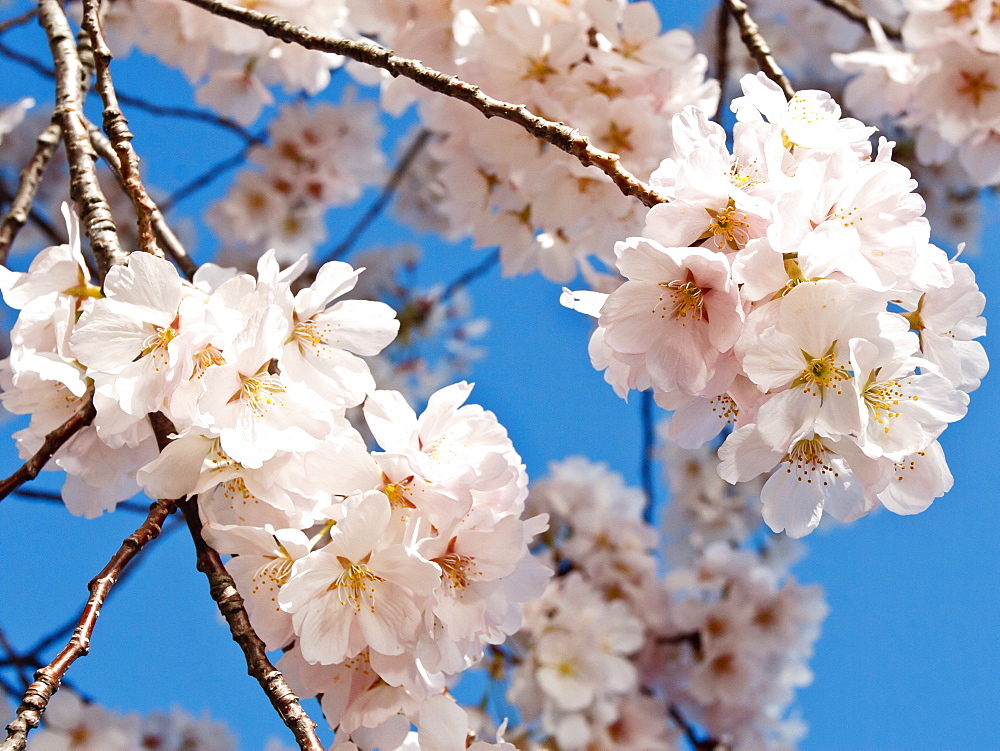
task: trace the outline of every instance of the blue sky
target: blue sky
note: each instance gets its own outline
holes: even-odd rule
[[[813,660],[814,684],[799,693],[798,705],[811,730],[802,750],[878,749],[884,751],[1000,748],[996,735],[1000,694],[1000,556],[992,523],[996,497],[992,481],[999,473],[995,432],[1000,410],[996,379],[990,375],[973,397],[968,417],[947,430],[942,440],[955,477],[955,489],[922,514],[906,518],[879,511],[849,526],[817,531],[805,540],[809,553],[794,571],[799,580],[823,584],[831,609]],[[205,709],[238,731],[246,749],[259,749],[267,736],[287,734],[252,679],[207,593],[205,578],[194,569],[192,546],[182,529],[151,548],[134,580],[124,583],[101,614],[90,655],[72,667],[70,681],[107,705],[124,711],[162,709],[178,703],[197,713]],[[548,463],[577,453],[607,463],[637,485],[640,426],[637,398],[625,405],[590,366],[585,350],[590,326],[584,317],[558,306],[558,288],[538,276],[501,281],[497,271],[471,285],[477,313],[491,317],[492,327],[485,339],[487,355],[469,376],[477,383],[472,399],[495,412],[509,431],[532,476],[542,476]],[[70,517],[61,507],[9,498],[0,505],[0,624],[21,649],[82,605],[88,581],[142,517],[124,512],[90,521]],[[240,148],[237,139],[217,130],[128,112],[151,182],[167,190],[188,180],[205,158],[221,158]],[[130,60],[116,72],[121,89],[178,103],[189,100],[178,74]],[[447,246],[429,237],[417,237],[431,263],[421,273],[422,281],[449,280],[481,259],[465,246]],[[996,320],[1000,273],[990,255],[1000,254],[1000,224],[984,227],[981,256],[968,258],[988,299],[987,319]],[[0,59],[5,102],[31,92],[44,103],[49,83]],[[667,26],[699,17],[703,3],[659,2]],[[373,229],[368,240],[390,242],[413,234],[388,220]],[[38,30],[32,27],[6,40],[42,56]],[[0,471],[7,475],[17,464],[13,444],[0,448]],[[996,216],[996,201],[988,198],[983,216]],[[994,360],[998,349],[988,337],[986,348]],[[42,484],[56,488],[51,475]]]

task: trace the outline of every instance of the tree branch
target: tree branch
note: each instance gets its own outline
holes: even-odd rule
[[[31,212],[33,202],[45,170],[61,136],[61,127],[51,122],[36,140],[36,148],[25,168],[21,171],[17,190],[10,199],[10,206],[0,225],[0,264],[5,264],[12,244],[16,236],[26,223]]]
[[[417,60],[399,57],[390,50],[372,42],[339,39],[316,34],[283,18],[233,6],[218,0],[185,0],[214,14],[260,30],[272,37],[310,49],[344,56],[385,70],[393,76],[407,78],[428,89],[468,103],[488,118],[499,117],[518,125],[536,137],[574,156],[585,166],[594,166],[603,171],[625,195],[635,197],[650,207],[667,199],[622,167],[619,155],[598,149],[578,131],[564,124],[547,120],[532,113],[526,107],[498,100],[483,93],[479,88],[456,77],[427,67]]]
[[[716,22],[716,50],[715,71],[719,86],[719,102],[713,120],[721,125],[723,116],[726,88],[729,72],[729,24],[730,16],[725,5],[725,0],[722,0],[718,8]]]
[[[180,201],[189,197],[195,192],[207,186],[229,171],[238,167],[244,163],[248,157],[252,146],[246,145],[236,153],[217,162],[209,167],[203,172],[173,191],[161,204],[162,211],[170,211]]]
[[[90,424],[96,415],[92,400],[88,399],[85,405],[62,425],[46,435],[41,447],[24,465],[0,483],[0,501],[21,485],[36,478],[38,474],[51,457],[77,432],[82,428]]]
[[[689,743],[694,751],[729,751],[729,748],[723,743],[711,737],[699,738],[695,732],[693,727],[681,714],[676,705],[671,704],[669,707],[669,714],[682,730]]]
[[[24,751],[29,731],[38,726],[42,714],[72,663],[89,652],[90,639],[105,600],[124,569],[144,546],[159,535],[164,521],[176,508],[175,501],[156,501],[151,506],[145,521],[124,541],[102,570],[88,585],[90,594],[73,635],[53,661],[36,672],[34,681],[27,689],[14,719],[7,727],[7,738],[0,746],[0,751]],[[43,6],[46,0],[40,0]]]
[[[101,281],[112,266],[124,263],[127,255],[121,246],[111,212],[97,179],[95,164],[96,158],[83,117],[83,106],[80,86],[83,70],[70,28],[59,0],[39,0],[39,20],[47,35],[55,66],[56,84],[56,104],[52,120],[60,125],[70,169],[70,193],[75,202],[98,265],[98,274]]]
[[[197,550],[197,568],[205,574],[209,580],[211,596],[229,625],[233,638],[244,652],[249,675],[256,679],[270,700],[273,706],[294,735],[301,751],[324,751],[315,731],[316,725],[301,706],[297,698],[288,686],[282,674],[268,659],[264,643],[252,628],[241,597],[232,578],[226,570],[218,553],[205,542],[201,533],[201,524],[196,503],[192,501],[181,501],[180,506],[186,520]]]
[[[430,130],[421,129],[404,152],[376,200],[350,230],[341,242],[318,263],[340,259],[350,251],[364,233],[389,205],[399,186],[414,161],[434,134]]]
[[[33,8],[23,13],[0,23],[0,36],[13,29],[26,24],[36,17],[37,13],[37,9]]]
[[[190,280],[199,267],[190,257],[183,245],[172,230],[155,202],[150,201],[152,208],[150,215],[152,226],[160,243],[165,251]],[[123,189],[127,191],[119,157],[108,138],[92,123],[86,121],[92,145],[97,153],[106,163]]]
[[[142,181],[139,169],[139,157],[131,143],[133,136],[119,104],[110,69],[112,54],[104,38],[99,19],[100,0],[82,0],[82,28],[89,36],[93,50],[96,76],[96,89],[103,103],[103,127],[119,160],[119,172],[123,186],[133,205],[137,219],[139,250],[161,257],[164,255],[157,242],[153,226],[153,215],[157,210],[156,204],[149,196]]]
[[[759,27],[749,14],[748,8],[744,0],[723,0],[739,28],[741,38],[750,53],[764,73],[782,89],[786,99],[791,100],[795,94],[795,89],[776,61],[766,41],[760,33]]]
[[[847,0],[816,0],[822,5],[839,13],[850,20],[863,26],[867,32],[870,29],[869,24],[871,17],[865,13],[858,7]],[[900,30],[895,28],[882,26],[887,38],[900,41],[902,37]]]

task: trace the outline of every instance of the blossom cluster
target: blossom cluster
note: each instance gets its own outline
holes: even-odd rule
[[[876,26],[874,49],[833,56],[834,62],[847,72],[860,74],[847,85],[844,102],[858,115],[872,121],[892,117],[914,134],[917,160],[927,165],[959,164],[974,185],[983,186],[1000,182],[1000,13],[996,4],[988,0],[901,0],[906,15],[902,27],[902,49],[887,40]]]
[[[528,482],[520,459],[495,415],[467,402],[472,387],[463,381],[435,392],[419,418],[399,392],[378,390],[365,360],[390,344],[399,326],[392,309],[380,301],[337,299],[353,288],[360,271],[338,261],[322,265],[311,284],[292,288],[305,268],[305,258],[282,270],[272,251],[260,258],[256,277],[207,264],[188,283],[169,262],[138,251],[108,272],[101,290],[89,282],[75,221],[70,220],[71,242],[41,251],[25,274],[2,270],[0,285],[7,304],[21,311],[12,333],[12,351],[1,372],[5,408],[32,416],[29,426],[15,435],[23,458],[34,452],[48,434],[92,399],[97,416],[62,447],[53,459],[68,474],[62,497],[72,512],[94,517],[140,489],[153,499],[197,496],[205,537],[219,552],[234,555],[227,565],[245,599],[252,624],[269,649],[287,648],[282,664],[304,696],[322,693],[327,719],[361,748],[394,748],[423,713],[436,716],[447,678],[480,659],[485,645],[500,643],[519,626],[519,603],[540,593],[550,573],[528,554],[528,542],[545,527],[544,517],[521,521]],[[363,417],[382,450],[371,453],[345,412],[363,402]],[[158,413],[173,425],[172,440],[159,452],[149,414]]]
[[[646,178],[670,147],[670,117],[688,103],[713,108],[718,98],[717,83],[705,80],[706,59],[695,52],[693,37],[682,29],[661,32],[659,15],[651,2],[626,3],[622,0],[590,0],[568,3],[557,0],[516,0],[510,3],[474,2],[428,3],[365,0],[351,3],[351,20],[403,56],[419,58],[430,66],[472,81],[490,96],[520,104],[552,120],[569,122],[603,149],[619,154],[628,169]],[[500,119],[484,121],[481,114],[459,101],[425,93],[409,81],[382,77],[382,107],[396,113],[416,98],[424,125],[442,136],[430,141],[408,174],[402,201],[411,217],[453,238],[471,236],[477,247],[499,246],[505,275],[540,271],[549,279],[566,282],[581,270],[593,280],[600,277],[589,256],[611,263],[606,247],[641,226],[642,211],[603,175],[538,142],[535,137]]]
[[[124,56],[134,48],[179,68],[192,84],[196,84],[195,100],[244,124],[253,123],[264,107],[275,102],[269,86],[281,85],[289,92],[303,91],[314,95],[328,86],[332,71],[343,64],[342,57],[282,43],[255,29],[234,23],[179,0],[124,0],[107,8],[102,15],[102,28],[117,56]],[[355,36],[357,29],[349,23],[345,0],[304,1],[300,0],[267,0],[254,4],[255,9],[287,18],[316,32],[339,37]]]
[[[551,467],[550,475],[534,484],[528,502],[533,511],[549,512],[552,522],[539,554],[559,571],[541,598],[525,606],[524,626],[499,656],[513,667],[508,696],[521,714],[525,728],[539,727],[538,734],[522,729],[518,747],[666,749],[683,747],[681,716],[687,724],[704,728],[713,738],[731,748],[780,749],[803,729],[785,717],[795,688],[810,682],[806,663],[826,612],[819,589],[799,586],[759,552],[740,548],[751,536],[722,538],[697,549],[691,560],[663,576],[655,554],[661,538],[642,518],[644,495],[603,466],[574,457]],[[711,469],[712,460],[706,455],[703,463]]]
[[[617,269],[627,280],[611,293],[565,291],[563,303],[597,317],[598,326],[590,342],[591,360],[619,394],[651,388],[660,406],[676,411],[669,434],[684,446],[695,446],[732,427],[721,449],[720,476],[733,483],[771,473],[761,492],[764,518],[771,528],[799,538],[816,527],[824,511],[847,522],[881,504],[898,513],[919,513],[950,487],[951,477],[937,438],[947,424],[961,418],[988,365],[983,347],[974,340],[985,332],[984,301],[970,269],[929,242],[929,226],[908,170],[891,160],[891,144],[883,139],[873,157],[869,138],[875,130],[842,115],[839,106],[823,91],[800,91],[788,103],[776,85],[760,74],[742,78],[744,95],[731,103],[737,118],[731,154],[723,130],[694,107],[674,118],[674,150],[653,175],[653,182],[670,200],[649,210],[642,235],[616,243]]]
[[[206,217],[226,246],[219,258],[238,262],[258,258],[268,247],[277,250],[279,262],[290,263],[303,254],[312,255],[318,245],[326,239],[325,211],[332,207],[350,203],[358,199],[364,187],[379,183],[384,176],[384,156],[379,145],[383,132],[377,104],[370,100],[356,101],[353,92],[348,92],[338,105],[320,104],[311,107],[298,103],[285,106],[269,126],[267,144],[252,147],[248,160],[263,171],[242,170],[227,195],[209,209]]]
[[[139,749],[151,751],[237,751],[236,740],[232,733],[223,723],[204,717],[197,719],[176,708],[168,714],[156,712],[143,716],[135,714],[124,715],[86,701],[70,689],[64,687],[50,700],[44,715],[44,727],[31,737],[27,746],[28,751],[135,751]],[[287,751],[287,747],[273,738],[265,747],[264,751]]]

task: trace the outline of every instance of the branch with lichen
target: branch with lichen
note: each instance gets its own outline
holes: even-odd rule
[[[768,44],[760,32],[760,28],[750,15],[747,4],[742,0],[724,0],[725,5],[736,22],[740,32],[741,39],[760,68],[768,77],[779,86],[787,99],[791,100],[795,94],[795,89],[776,61]]]
[[[39,21],[47,36],[55,67],[56,93],[53,121],[60,126],[70,171],[70,191],[96,259],[101,281],[112,266],[124,263],[127,255],[121,247],[117,231],[108,203],[98,182],[95,162],[96,158],[83,117],[83,106],[80,83],[85,74],[68,22],[59,0],[39,0]]]
[[[25,692],[15,717],[7,727],[7,738],[0,746],[0,751],[25,751],[28,733],[39,725],[42,714],[51,698],[59,688],[63,678],[74,661],[88,653],[92,635],[103,604],[124,569],[146,545],[160,534],[164,521],[176,508],[176,502],[159,500],[153,503],[145,520],[122,544],[102,570],[88,585],[90,594],[72,636],[53,661],[36,672],[35,679]]]
[[[488,118],[498,117],[516,124],[534,136],[574,156],[585,166],[593,166],[604,172],[625,195],[635,197],[649,207],[666,201],[665,197],[624,168],[619,155],[599,149],[577,130],[565,124],[551,121],[534,114],[525,107],[496,99],[482,92],[479,87],[448,74],[430,68],[417,60],[399,57],[393,51],[372,42],[341,39],[316,34],[283,18],[227,4],[218,0],[184,0],[191,4],[217,15],[257,29],[274,38],[309,49],[343,56],[384,70],[394,77],[406,78],[427,89],[468,103]]]

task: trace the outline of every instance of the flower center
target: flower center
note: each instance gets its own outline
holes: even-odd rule
[[[965,96],[972,100],[975,106],[979,107],[982,103],[984,96],[989,92],[998,90],[997,85],[989,81],[987,71],[981,71],[975,74],[964,70],[960,70],[959,75],[962,80],[962,85],[958,87],[956,91],[960,95]]]
[[[243,378],[241,389],[232,398],[230,402],[239,399],[256,417],[262,417],[274,405],[282,406],[283,402],[274,395],[283,393],[286,389],[278,377],[267,372],[265,368],[255,375]]]
[[[338,560],[344,568],[343,573],[335,579],[328,589],[331,591],[336,590],[339,596],[341,605],[352,604],[356,610],[360,610],[363,595],[368,594],[372,601],[369,607],[371,612],[375,612],[374,597],[374,584],[382,583],[386,580],[372,573],[367,564],[370,554],[360,562],[354,563],[343,557],[337,556]]]
[[[676,280],[666,283],[660,282],[659,286],[665,290],[659,298],[661,318],[669,317],[676,321],[682,321],[681,325],[686,325],[686,319],[698,321],[708,321],[708,314],[704,307],[704,291],[694,281],[689,271],[688,277],[685,281]]]
[[[814,357],[802,350],[802,354],[806,362],[806,366],[791,386],[802,386],[805,394],[817,395],[823,398],[827,388],[836,389],[838,394],[843,394],[842,389],[839,384],[850,379],[852,375],[848,370],[837,363],[835,350],[837,343],[836,339],[831,345],[828,351],[822,357]]]
[[[747,229],[749,225],[747,213],[737,211],[734,200],[730,198],[727,207],[719,212],[709,208],[705,209],[711,218],[709,229],[700,239],[707,239],[714,236],[716,248],[720,251],[727,247],[731,250],[738,251],[750,239]]]

